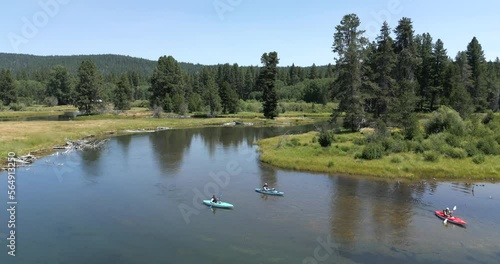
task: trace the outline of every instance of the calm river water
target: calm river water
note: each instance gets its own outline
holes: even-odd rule
[[[397,182],[364,178],[285,171],[260,163],[253,141],[288,132],[306,132],[312,127],[276,128],[258,128],[246,127],[218,128],[172,130],[148,134],[115,137],[100,150],[53,155],[39,160],[33,166],[17,170],[16,257],[7,255],[7,174],[0,174],[0,230],[0,263],[83,263],[343,263],[500,263],[500,185],[488,183]],[[456,215],[468,221],[467,229],[450,224],[445,225],[433,214],[434,210],[457,206]],[[213,193],[235,206],[233,210],[213,210],[201,204],[201,199],[208,199]],[[268,197],[254,192],[265,182],[285,192],[285,197]]]

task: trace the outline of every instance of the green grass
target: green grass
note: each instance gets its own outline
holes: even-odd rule
[[[317,143],[313,143],[313,138],[318,135],[317,131],[304,134],[288,136],[284,138],[280,137],[265,139],[258,142],[261,161],[283,168],[304,171],[321,172],[338,174],[372,176],[390,178],[427,179],[431,178],[450,179],[473,179],[477,180],[488,179],[500,179],[500,156],[486,156],[484,163],[476,164],[470,156],[459,161],[442,156],[437,161],[431,162],[425,161],[423,155],[410,152],[391,154],[380,159],[372,160],[354,159],[355,154],[362,152],[363,146],[353,144],[353,140],[361,135],[357,133],[336,135],[336,141],[329,147],[323,148]],[[285,144],[295,138],[298,144]]]

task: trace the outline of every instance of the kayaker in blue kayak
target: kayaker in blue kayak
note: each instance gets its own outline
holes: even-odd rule
[[[215,196],[214,194],[211,199],[212,204],[213,203],[217,203],[218,201]]]
[[[274,188],[269,188],[267,183],[264,183],[263,188],[262,189],[266,191],[271,191],[276,189]]]

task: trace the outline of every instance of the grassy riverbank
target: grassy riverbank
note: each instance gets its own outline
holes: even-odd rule
[[[7,152],[14,152],[20,156],[34,151],[39,155],[43,155],[52,151],[52,146],[64,144],[66,138],[74,140],[90,135],[95,135],[98,139],[123,134],[130,134],[124,130],[154,130],[158,127],[183,128],[213,126],[220,126],[226,123],[236,121],[251,123],[256,126],[279,125],[297,125],[315,122],[319,119],[308,118],[295,112],[273,120],[264,120],[259,113],[245,113],[241,116],[233,115],[217,118],[165,118],[169,115],[164,113],[162,118],[151,118],[152,112],[144,108],[135,108],[121,113],[112,113],[80,117],[72,121],[8,121],[0,123],[0,156],[7,157]],[[65,111],[69,111],[73,109],[57,107],[49,108],[45,107],[28,111],[12,112],[0,112],[0,118],[23,118],[58,115]],[[327,113],[317,115],[327,118]]]
[[[305,134],[265,139],[258,142],[261,161],[282,168],[296,170],[348,175],[358,175],[391,178],[426,179],[432,178],[451,179],[496,180],[500,179],[500,156],[486,155],[480,164],[473,161],[478,157],[464,157],[459,159],[441,156],[431,161],[422,153],[416,153],[412,151],[388,154],[379,159],[371,160],[366,160],[359,157],[365,146],[358,144],[365,136],[358,133],[335,135],[335,140],[330,147],[322,148],[317,141],[319,132],[310,132]]]

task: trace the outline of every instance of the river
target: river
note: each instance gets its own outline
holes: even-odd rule
[[[498,263],[500,256],[500,185],[491,183],[463,183],[428,181],[401,182],[360,177],[317,174],[280,170],[259,162],[254,140],[282,134],[308,131],[312,126],[290,128],[223,127],[171,130],[153,133],[114,137],[100,150],[64,154],[60,152],[39,160],[30,167],[18,169],[16,173],[16,257],[8,256],[8,248],[7,173],[0,174],[0,202],[4,210],[0,211],[0,263],[86,263],[363,263]],[[468,222],[467,228],[444,223],[433,215],[434,210],[457,206],[455,214]],[[235,206],[233,210],[212,209],[201,204],[201,198],[208,199],[213,193]],[[283,197],[267,196],[254,192],[265,182],[286,193]]]

